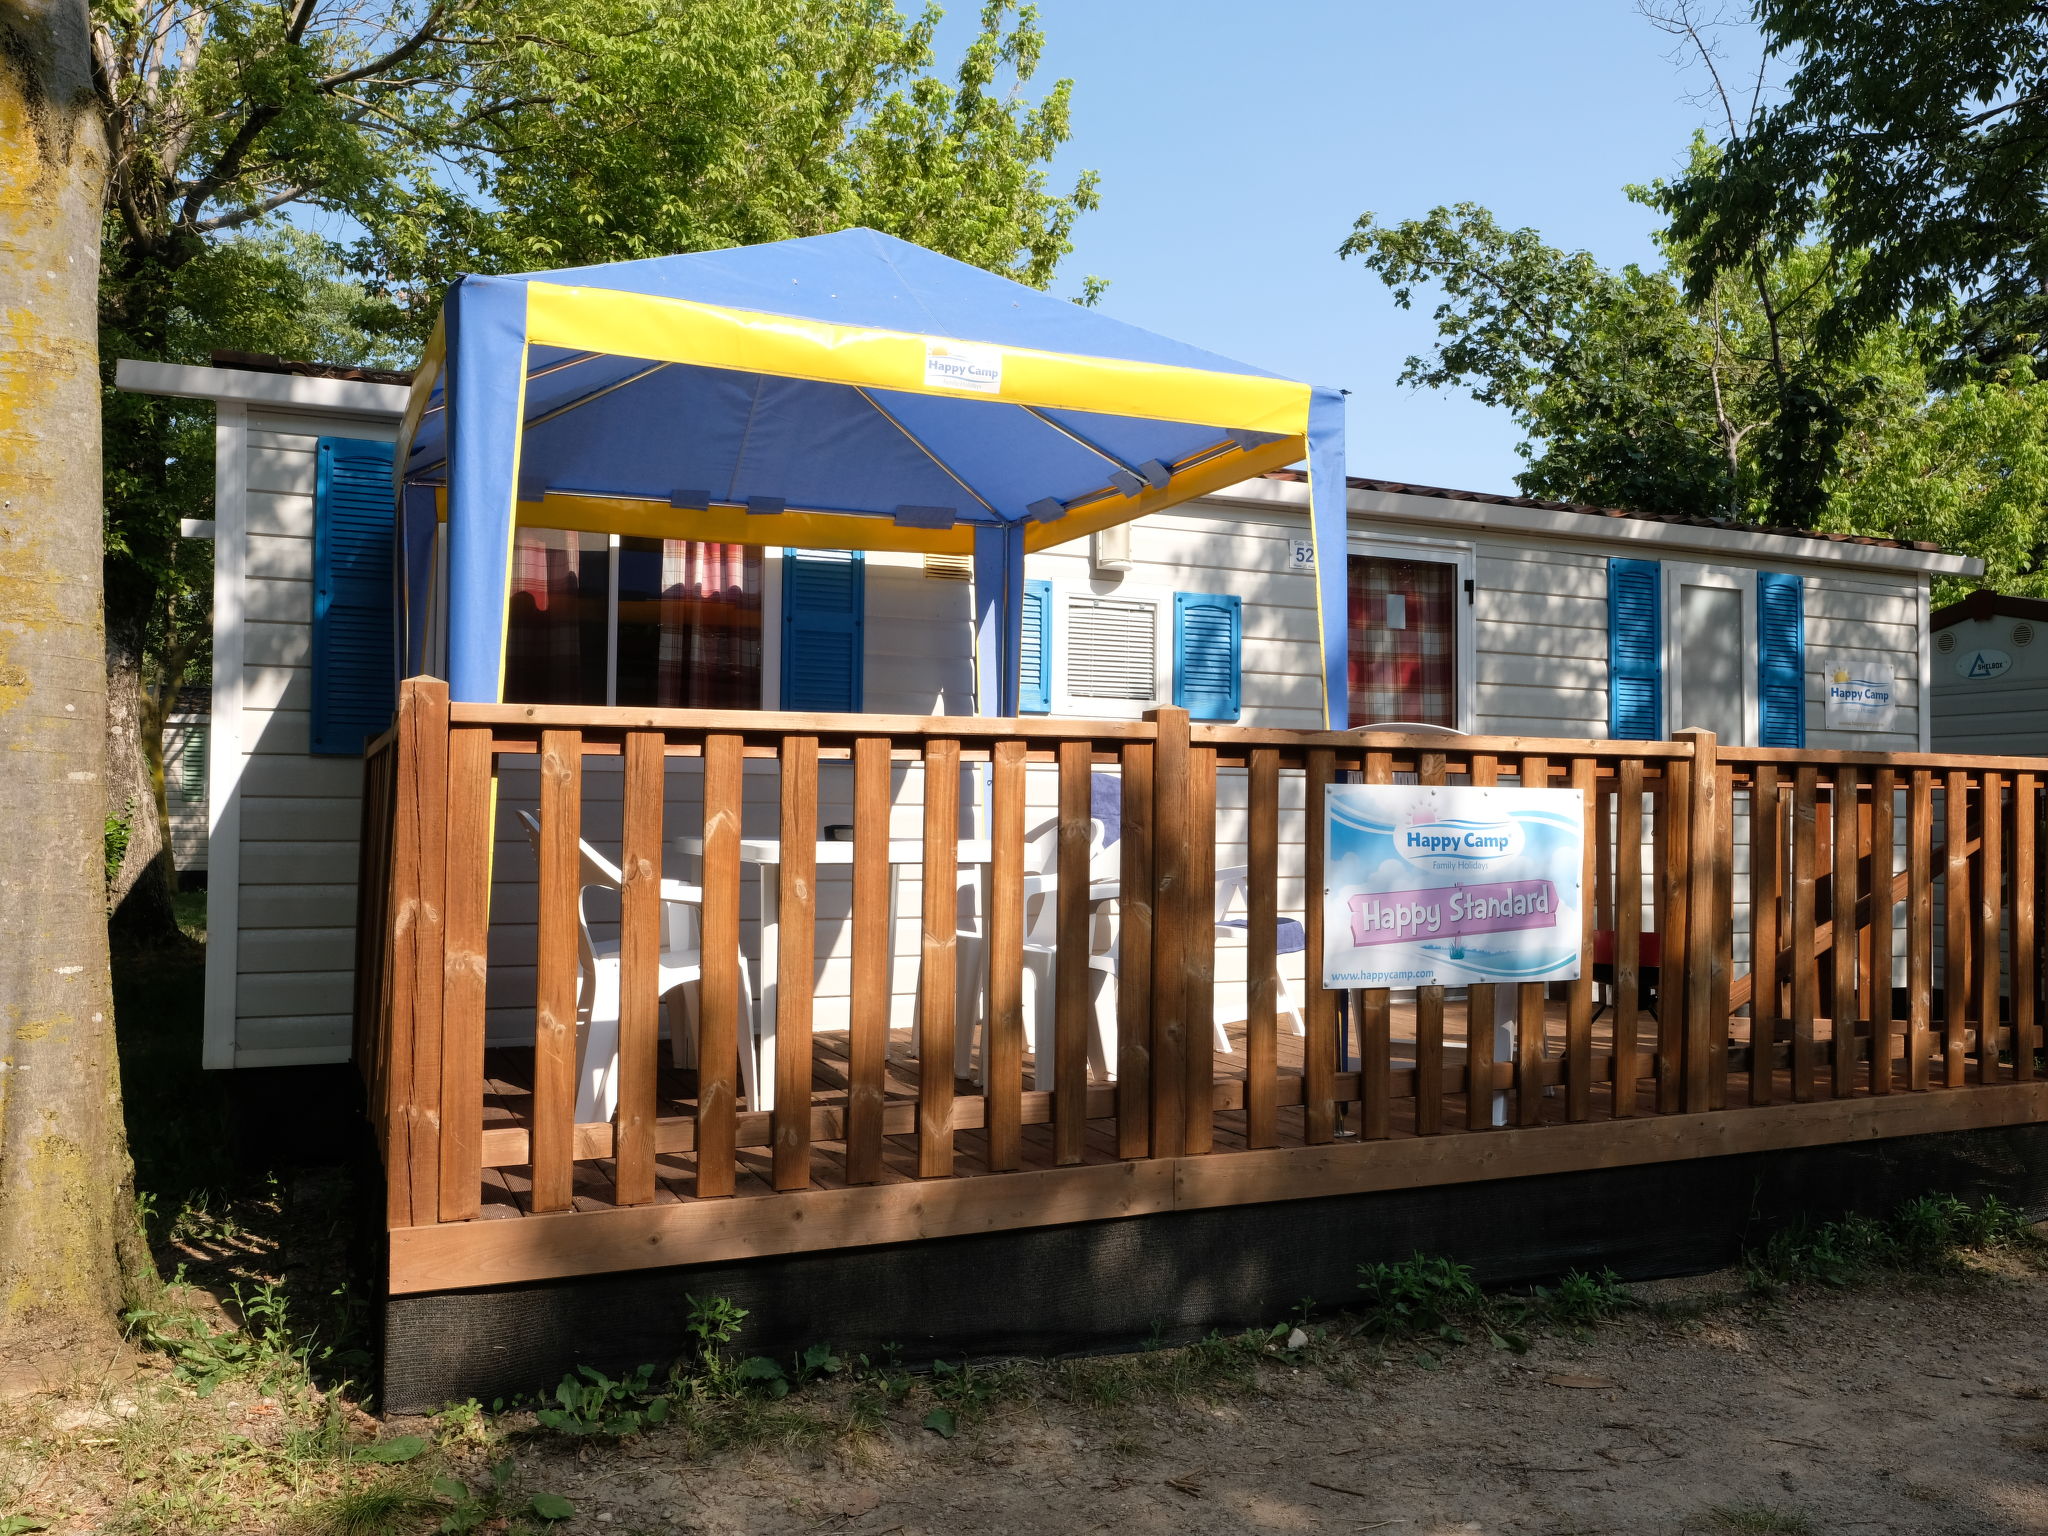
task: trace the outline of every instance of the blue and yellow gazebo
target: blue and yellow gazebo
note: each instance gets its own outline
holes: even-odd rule
[[[759,246],[517,276],[463,278],[452,288],[419,370],[397,448],[407,672],[421,671],[435,523],[447,523],[447,676],[454,701],[497,702],[503,690],[514,531],[520,525],[725,543],[972,555],[978,707],[983,714],[1015,714],[1026,555],[1305,459],[1309,466],[1328,726],[1345,726],[1345,492],[1341,395],[1221,358],[872,230],[855,230]]]

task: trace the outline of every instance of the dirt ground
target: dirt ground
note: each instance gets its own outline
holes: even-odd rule
[[[1581,1335],[1538,1337],[1524,1356],[1476,1344],[1431,1355],[1412,1347],[1377,1365],[1368,1350],[1311,1350],[1303,1365],[1263,1367],[1255,1391],[1204,1402],[1091,1411],[1051,1396],[994,1408],[985,1423],[944,1441],[906,1416],[860,1453],[797,1457],[762,1452],[698,1465],[678,1464],[656,1440],[559,1471],[554,1485],[612,1531],[940,1536],[944,1533],[1389,1532],[1389,1536],[1673,1532],[2012,1533],[2048,1530],[2048,1281],[2030,1278],[1969,1287],[1889,1284],[1799,1296],[1767,1307],[1728,1307],[1682,1322],[1638,1314]],[[1732,1290],[1739,1276],[1646,1288],[1666,1300]]]
[[[1249,1344],[970,1372],[954,1436],[924,1426],[935,1400],[931,1381],[810,1386],[712,1434],[705,1421],[673,1424],[616,1442],[542,1433],[525,1413],[484,1419],[472,1411],[378,1426],[335,1395],[257,1397],[247,1376],[202,1399],[159,1369],[71,1398],[46,1397],[0,1410],[0,1533],[14,1510],[36,1515],[50,1532],[570,1532],[641,1536],[950,1536],[954,1533],[1458,1533],[1986,1533],[2048,1532],[2048,1278],[2027,1264],[1984,1261],[1991,1273],[1788,1291],[1759,1302],[1735,1274],[1635,1288],[1650,1305],[1581,1331],[1548,1323],[1530,1332],[1526,1354],[1482,1342],[1383,1345],[1322,1327],[1289,1359]],[[454,1505],[428,1490],[431,1474],[479,1487],[510,1457],[505,1499],[470,1525],[446,1525]],[[429,1447],[408,1466],[364,1465],[363,1443],[412,1433]],[[538,1490],[568,1499],[574,1517],[544,1526],[525,1502]]]

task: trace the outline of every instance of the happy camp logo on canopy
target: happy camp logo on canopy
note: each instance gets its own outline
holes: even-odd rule
[[[1002,354],[999,348],[933,340],[926,340],[924,380],[927,387],[969,391],[981,393],[999,393],[1002,386]]]

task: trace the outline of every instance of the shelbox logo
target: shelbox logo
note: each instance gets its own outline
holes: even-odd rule
[[[931,387],[993,394],[1000,392],[1002,383],[1002,353],[998,348],[963,345],[959,343],[927,340],[925,355],[925,385]]]
[[[1510,859],[1522,853],[1526,836],[1520,823],[1513,819],[1429,819],[1425,817],[1406,822],[1396,829],[1393,838],[1396,853],[1410,865],[1429,870],[1465,868]]]

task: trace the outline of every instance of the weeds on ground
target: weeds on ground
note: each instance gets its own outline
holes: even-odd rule
[[[1548,1317],[1567,1326],[1586,1328],[1611,1319],[1639,1304],[1609,1267],[1595,1274],[1574,1270],[1563,1276],[1554,1288],[1537,1287],[1534,1294],[1537,1306]]]
[[[1477,1332],[1495,1347],[1522,1353],[1528,1348],[1527,1327],[1535,1311],[1529,1299],[1484,1293],[1473,1279],[1470,1268],[1450,1260],[1417,1252],[1404,1262],[1360,1265],[1358,1331],[1380,1342],[1437,1342],[1455,1345],[1467,1343],[1468,1332]],[[1417,1357],[1419,1365],[1434,1366],[1434,1357],[1426,1352]]]
[[[1815,1227],[1802,1225],[1779,1230],[1745,1257],[1750,1288],[1764,1296],[1794,1285],[1846,1286],[1881,1272],[1948,1276],[1965,1271],[1964,1255],[1973,1251],[2017,1251],[2039,1256],[2047,1246],[2022,1214],[1991,1196],[1973,1205],[1948,1194],[1922,1196],[1903,1204],[1888,1221],[1857,1214]]]

